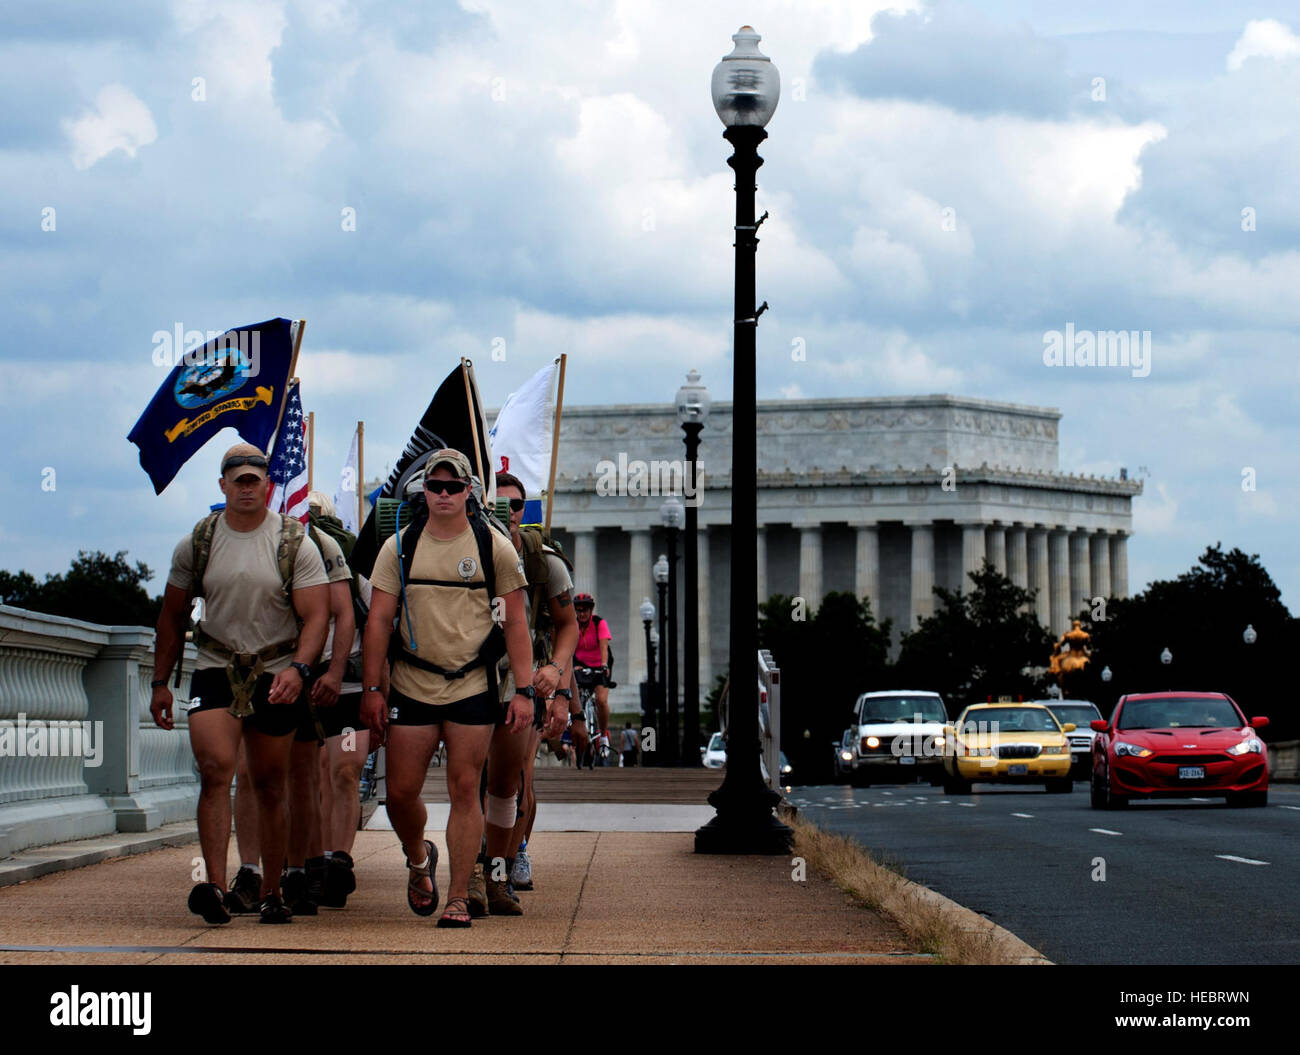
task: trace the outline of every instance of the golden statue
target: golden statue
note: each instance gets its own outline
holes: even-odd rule
[[[1072,623],[1072,629],[1064,634],[1054,647],[1050,660],[1049,673],[1057,678],[1058,685],[1062,684],[1066,676],[1084,670],[1090,661],[1090,634],[1081,628],[1079,620],[1075,619]]]

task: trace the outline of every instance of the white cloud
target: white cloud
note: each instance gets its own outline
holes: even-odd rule
[[[1261,19],[1248,22],[1242,34],[1227,57],[1226,66],[1229,71],[1237,71],[1249,58],[1260,57],[1271,58],[1281,61],[1300,55],[1300,38],[1287,25],[1272,19]]]
[[[79,169],[87,169],[115,150],[123,150],[129,157],[135,157],[139,148],[157,140],[157,129],[148,106],[127,87],[117,82],[103,87],[96,96],[95,108],[74,119],[65,119],[61,125],[72,143],[74,166]]]

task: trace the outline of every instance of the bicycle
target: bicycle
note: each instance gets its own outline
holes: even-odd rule
[[[579,768],[594,769],[598,761],[602,767],[609,765],[610,749],[599,725],[599,715],[595,700],[595,688],[603,683],[607,672],[603,667],[592,668],[578,665],[573,672],[579,688],[580,702],[588,734],[588,746],[582,757],[577,760]]]

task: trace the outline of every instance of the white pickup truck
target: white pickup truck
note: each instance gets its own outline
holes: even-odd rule
[[[854,706],[854,724],[856,728],[851,761],[841,762],[854,785],[864,787],[874,782],[911,782],[919,776],[937,785],[942,783],[943,729],[949,718],[942,698],[935,692],[920,690],[890,690],[865,693],[859,696]]]

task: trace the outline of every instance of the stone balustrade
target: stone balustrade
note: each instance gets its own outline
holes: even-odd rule
[[[175,730],[157,729],[149,712],[153,666],[153,630],[140,627],[109,627],[0,605],[0,858],[29,847],[124,831],[141,832],[194,816],[199,784],[189,742],[186,710],[175,708]],[[179,700],[187,699],[195,649],[186,645]]]

